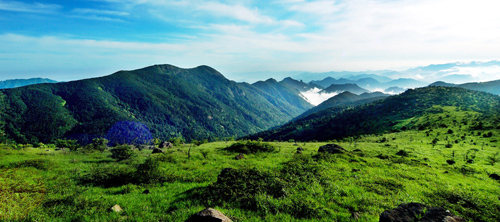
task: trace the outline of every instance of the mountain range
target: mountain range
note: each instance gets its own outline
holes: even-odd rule
[[[56,83],[57,81],[45,78],[32,78],[28,79],[16,79],[0,81],[0,89],[21,87],[28,85],[44,83]]]
[[[494,80],[496,81],[480,82],[473,82],[469,83],[459,84],[448,83],[440,81],[430,84],[430,86],[439,86],[452,87],[456,87],[473,90],[481,91],[490,93],[498,95],[500,95],[500,80]]]
[[[298,139],[303,140],[329,140],[343,137],[392,131],[409,119],[421,115],[434,106],[453,106],[459,109],[498,114],[498,100],[500,93],[500,80],[479,83],[454,84],[442,82],[436,82],[427,87],[407,90],[399,95],[392,96],[362,88],[356,84],[381,84],[374,76],[361,74],[342,79],[326,78],[319,81],[306,82],[288,77],[279,82],[273,78],[251,84],[230,81],[213,68],[206,66],[184,69],[169,65],[156,65],[132,71],[121,71],[102,77],[68,82],[39,84],[0,90],[0,137],[6,137],[20,143],[52,142],[60,138],[78,139],[83,143],[97,137],[104,137],[110,128],[123,121],[137,122],[145,125],[155,138],[166,139],[174,137],[182,137],[188,140],[215,139],[229,137],[243,137],[251,134],[253,139],[259,137],[270,140]],[[403,92],[402,84],[423,84],[415,80],[401,78],[387,82],[396,85],[389,90]],[[311,105],[311,97],[320,95],[325,97],[316,106]]]
[[[488,119],[487,123],[491,127],[497,127],[500,122],[500,97],[489,93],[482,92],[455,87],[430,86],[407,91],[399,95],[392,96],[366,103],[350,103],[346,105],[334,106],[294,120],[282,126],[252,135],[248,138],[262,138],[266,140],[287,140],[292,139],[300,141],[310,141],[315,140],[322,141],[369,134],[378,134],[413,128],[426,129],[425,124],[421,125],[416,124],[415,119],[424,115],[432,109],[438,107],[452,107],[457,110],[473,111],[482,115],[468,118],[470,122],[479,123],[481,118]],[[433,123],[427,122],[427,125]]]
[[[207,66],[201,66],[191,69],[183,69],[169,65],[157,65],[131,71],[120,71],[108,76],[97,78],[54,84],[40,84],[10,89],[0,90],[0,119],[7,137],[23,143],[50,142],[62,137],[78,139],[82,141],[104,136],[113,125],[121,121],[133,121],[145,124],[156,138],[183,137],[188,140],[197,139],[213,139],[233,136],[237,137],[260,131],[283,124],[312,107],[302,98],[297,90],[274,81],[253,85],[231,81],[215,70]]]
[[[469,82],[481,82],[490,81],[498,79],[498,73],[500,73],[500,61],[489,61],[487,62],[473,61],[471,62],[459,62],[440,64],[435,64],[396,71],[392,70],[380,70],[357,72],[350,72],[346,71],[338,72],[325,72],[317,73],[305,72],[293,75],[293,78],[305,81],[316,81],[329,77],[337,79],[346,79],[355,81],[364,78],[372,78],[381,83],[386,83],[396,79],[415,79],[421,82],[430,83],[438,81],[451,82],[457,84],[461,84]],[[368,88],[366,86],[359,84],[362,88]],[[400,85],[389,85],[384,88]]]

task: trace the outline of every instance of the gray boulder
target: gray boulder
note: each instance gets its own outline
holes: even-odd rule
[[[211,208],[207,208],[203,210],[190,217],[186,222],[232,222],[229,218],[219,211],[215,209]]]
[[[167,141],[163,142],[159,144],[159,148],[164,149],[168,148],[172,148],[173,146],[173,144],[169,142],[165,142]]]

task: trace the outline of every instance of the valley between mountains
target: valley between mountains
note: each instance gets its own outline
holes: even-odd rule
[[[375,75],[361,75],[342,78],[328,77],[307,82],[288,77],[282,80],[268,79],[251,84],[229,80],[216,70],[207,66],[185,69],[169,65],[156,65],[131,71],[120,71],[103,77],[66,82],[47,82],[0,90],[0,221],[187,221],[196,213],[208,207],[215,208],[234,221],[383,221],[381,214],[402,204],[416,202],[429,206],[410,217],[415,221],[424,221],[431,206],[440,207],[463,221],[500,221],[500,169],[500,81],[457,84],[442,82],[427,83],[411,79],[390,79]],[[321,152],[327,144],[340,145],[339,151]]]

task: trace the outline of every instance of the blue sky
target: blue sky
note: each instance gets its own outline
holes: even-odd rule
[[[63,81],[101,76],[120,70],[131,70],[155,64],[170,64],[185,68],[206,65],[212,66],[230,79],[241,81],[252,81],[296,71],[319,72],[348,70],[355,71],[389,69],[398,70],[438,63],[500,60],[500,2],[493,0],[376,0],[325,1],[288,0],[266,1],[240,0],[227,1],[219,0],[55,0],[20,1],[0,0],[0,80],[16,78],[45,77]]]

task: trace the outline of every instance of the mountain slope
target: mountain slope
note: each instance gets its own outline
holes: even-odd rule
[[[480,91],[490,93],[497,95],[500,95],[500,80],[493,80],[495,81],[481,82],[473,82],[461,84],[454,84],[441,81],[438,81],[431,84],[428,86],[440,86],[453,87],[457,87],[472,90]]]
[[[299,109],[300,110],[307,110],[314,107],[304,99],[301,94],[297,89],[293,88],[286,84],[277,81],[271,78],[265,81],[259,81],[251,85],[256,87],[270,95],[266,98],[272,103],[275,104],[277,99],[278,101],[282,100],[285,104],[289,104],[291,106],[280,106],[284,109],[282,111],[285,113]],[[295,116],[300,113],[293,112],[295,113],[289,113],[290,115]]]
[[[355,94],[360,94],[370,92],[367,90],[362,88],[355,84],[349,83],[345,83],[347,84],[333,84],[326,88],[321,91],[320,93],[326,93],[343,92],[348,91]]]
[[[387,95],[379,92],[369,93],[364,93],[360,95],[357,95],[348,91],[344,92],[330,98],[317,106],[313,108],[308,110],[296,118],[296,120],[303,118],[312,114],[323,110],[335,107],[352,106],[360,104],[358,101],[364,100],[360,103],[367,103],[382,99],[390,95]]]
[[[371,77],[360,78],[352,79],[343,78],[337,79],[330,77],[328,77],[324,79],[319,81],[311,81],[310,84],[314,84],[319,85],[325,88],[329,87],[333,84],[339,85],[340,84],[355,84],[361,87],[365,88],[374,89],[382,87],[384,84],[379,82],[379,81]]]
[[[496,80],[494,81],[483,82],[477,83],[467,83],[458,85],[458,87],[464,88],[466,89],[475,90],[492,93],[493,94],[500,95],[500,80]]]
[[[445,106],[454,107],[458,110],[474,111],[482,115],[478,119],[488,117],[488,123],[494,127],[500,123],[498,116],[500,108],[500,97],[487,93],[458,88],[438,87],[428,87],[412,90],[408,90],[402,94],[394,96],[368,104],[360,106],[354,108],[348,107],[339,110],[338,107],[327,109],[313,114],[305,118],[290,122],[281,127],[254,135],[251,137],[261,137],[267,140],[284,140],[293,139],[301,141],[322,140],[326,140],[337,139],[345,137],[369,134],[377,134],[405,128],[423,127],[425,130],[425,125],[417,125],[411,119],[420,117],[429,112],[433,112],[432,108],[436,106],[444,107]]]
[[[62,137],[83,139],[104,136],[113,125],[120,121],[131,121],[143,123],[150,129],[154,137],[165,139],[176,136],[182,136],[187,139],[210,139],[244,135],[257,132],[286,122],[304,111],[309,107],[298,108],[287,102],[295,99],[277,99],[260,89],[247,83],[237,83],[229,80],[215,70],[207,66],[201,66],[191,69],[183,69],[169,65],[156,65],[133,71],[120,71],[104,77],[64,83],[32,85],[20,88],[0,90],[0,110],[6,110],[0,113],[0,123],[5,124],[5,132],[7,136],[19,142],[50,142]]]
[[[323,89],[324,87],[317,85],[313,83],[304,83],[303,81],[299,81],[294,79],[290,77],[286,77],[288,78],[284,78],[280,83],[288,85],[288,86],[298,90],[298,91],[303,92],[316,88]]]
[[[21,87],[28,85],[44,83],[56,83],[57,81],[45,78],[32,78],[28,79],[16,79],[0,81],[0,89]]]

